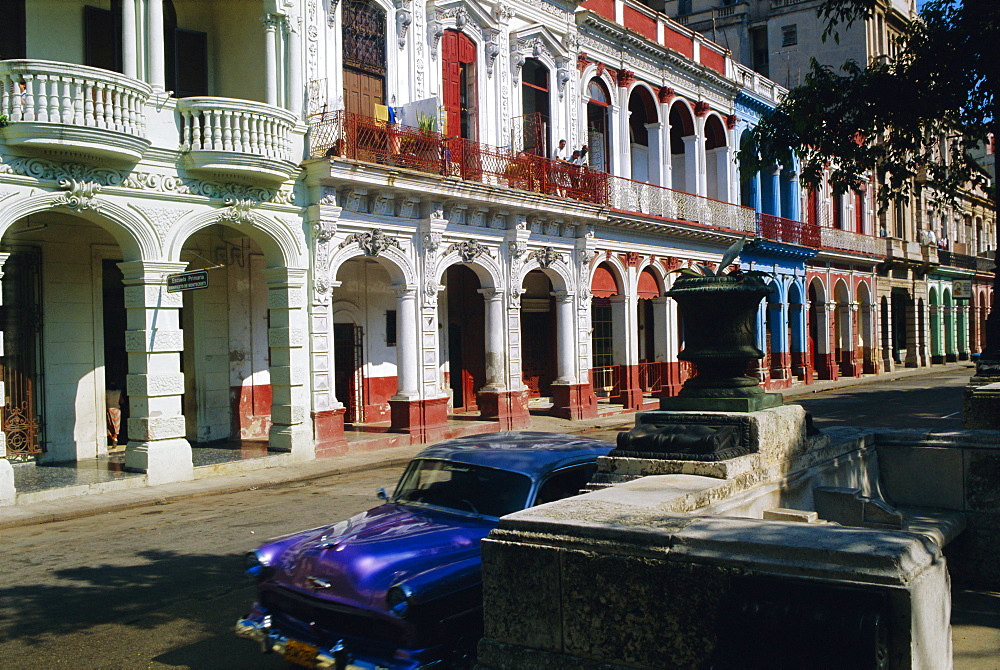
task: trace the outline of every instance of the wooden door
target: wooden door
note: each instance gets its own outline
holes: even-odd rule
[[[443,101],[445,110],[445,127],[441,130],[448,136],[454,136],[472,140],[476,140],[476,110],[477,106],[476,68],[476,48],[471,39],[458,31],[446,30],[443,37],[442,52]]]

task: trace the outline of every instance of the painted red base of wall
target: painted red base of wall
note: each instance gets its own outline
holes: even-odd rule
[[[374,423],[391,420],[390,398],[397,393],[398,386],[397,379],[394,375],[390,377],[366,377],[363,381],[365,388],[365,396],[364,417],[365,423]]]
[[[530,416],[527,401],[527,391],[518,391],[498,392],[482,391],[477,394],[477,400],[481,418],[485,420],[494,420],[498,422],[500,431],[517,430],[527,428],[530,424]]]
[[[231,426],[231,435],[236,439],[246,440],[255,439],[267,439],[271,424],[271,407],[273,396],[271,385],[238,386],[230,388]]]
[[[861,376],[861,371],[862,367],[860,362],[855,357],[852,351],[842,354],[839,366],[840,376],[849,377],[857,377]]]
[[[643,392],[640,385],[639,366],[635,365],[621,365],[619,368],[619,374],[620,394],[612,398],[613,401],[621,405],[628,410],[639,410],[644,404]]]
[[[577,420],[598,417],[597,400],[591,384],[554,384],[550,385],[553,404],[550,415],[571,420]]]
[[[439,440],[446,434],[448,427],[448,397],[426,400],[417,400],[411,401],[390,399],[389,403],[391,407],[391,426],[390,430],[409,434],[411,444]]]
[[[805,384],[810,384],[814,383],[815,373],[807,358],[803,352],[791,352],[791,368],[794,376]]]
[[[835,380],[839,378],[839,371],[837,363],[835,359],[835,354],[816,354],[816,360],[815,367],[817,378],[821,380]]]
[[[325,448],[330,448],[342,446],[346,446],[347,442],[344,430],[344,421],[345,409],[341,408],[312,413],[314,436],[318,449],[321,445]]]
[[[681,389],[685,380],[682,370],[680,362],[663,362],[663,373],[664,377],[661,391],[653,394],[656,397],[667,397],[676,396]]]
[[[769,390],[780,390],[790,388],[792,384],[793,378],[791,366],[791,355],[787,352],[772,352],[770,358],[771,368],[768,370],[769,382],[765,387]]]

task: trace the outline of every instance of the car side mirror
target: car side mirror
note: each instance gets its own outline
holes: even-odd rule
[[[390,499],[384,487],[377,490],[377,495],[378,499],[386,502]]]

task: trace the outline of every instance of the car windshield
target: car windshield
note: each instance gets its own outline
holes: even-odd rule
[[[401,479],[394,493],[393,500],[398,503],[412,503],[433,505],[486,516],[499,517],[525,508],[532,481],[526,475],[492,468],[440,460],[420,459],[411,462]]]

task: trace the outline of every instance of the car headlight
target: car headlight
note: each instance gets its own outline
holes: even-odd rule
[[[256,551],[251,551],[246,554],[244,560],[244,566],[245,574],[250,578],[256,581],[260,581],[267,578],[270,574],[271,570],[269,562]]]
[[[388,592],[386,598],[387,606],[390,612],[399,617],[404,618],[409,610],[412,598],[412,590],[404,584],[400,584],[391,588]]]

